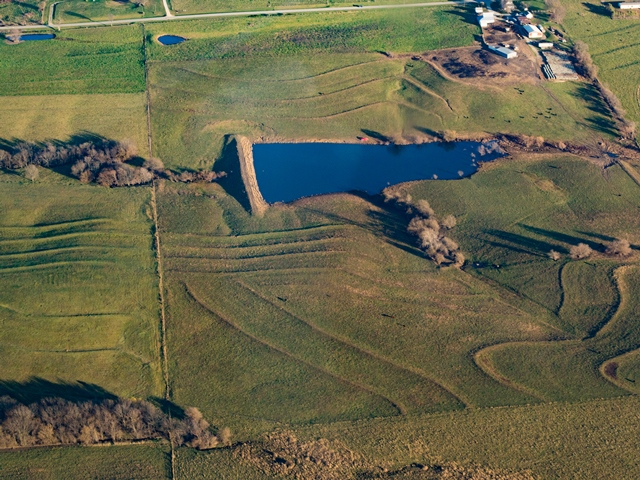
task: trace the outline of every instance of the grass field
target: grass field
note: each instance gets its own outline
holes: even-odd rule
[[[406,187],[415,198],[427,198],[441,215],[455,214],[461,223],[453,235],[480,268],[437,270],[413,247],[413,240],[404,233],[406,217],[373,197],[335,196],[306,199],[291,206],[273,207],[262,220],[248,216],[230,182],[208,187],[166,187],[159,199],[162,238],[169,289],[169,340],[173,394],[177,402],[198,404],[213,417],[242,431],[247,422],[244,416],[302,424],[393,414],[408,414],[476,406],[509,405],[554,400],[577,400],[624,395],[628,392],[607,381],[598,370],[603,361],[638,347],[634,294],[624,295],[624,285],[634,285],[633,270],[620,270],[619,263],[603,257],[580,262],[554,261],[546,257],[550,248],[566,253],[570,245],[584,241],[603,251],[605,239],[626,236],[637,243],[639,188],[617,165],[603,174],[598,166],[569,156],[536,160],[506,160],[471,178],[457,181],[419,182]],[[320,405],[313,405],[315,387],[325,392]],[[245,374],[238,380],[228,381],[239,368]],[[297,370],[273,369],[274,361]]]
[[[164,16],[165,12],[162,4],[162,0],[146,0],[144,4],[131,1],[118,1],[112,0],[98,1],[68,0],[58,4],[55,10],[54,23],[68,23],[94,21],[101,21],[125,18],[127,19]]]
[[[88,479],[121,480],[155,480],[171,478],[170,471],[168,445],[154,445],[150,444],[112,447],[88,447],[42,448],[31,450],[0,453],[0,475],[3,479],[20,480]]]
[[[602,104],[588,87],[580,83],[515,85],[503,88],[473,85],[445,78],[428,63],[410,58],[409,52],[423,52],[430,49],[470,45],[477,27],[465,23],[466,10],[444,7],[382,14],[378,12],[332,13],[272,18],[264,17],[148,26],[151,39],[164,32],[184,35],[188,41],[170,48],[149,41],[149,57],[153,140],[157,155],[172,167],[209,168],[219,156],[228,135],[240,134],[259,139],[354,141],[359,134],[394,141],[416,141],[435,131],[451,130],[459,132],[491,133],[504,132],[533,134],[556,140],[590,142],[598,138],[611,139],[615,132]],[[394,52],[389,57],[380,52]]]
[[[640,123],[640,64],[637,59],[640,54],[640,30],[637,19],[611,19],[606,7],[595,2],[582,2],[575,0],[563,0],[563,4],[567,7],[567,16],[563,23],[571,37],[575,40],[582,40],[589,45],[592,58],[600,71],[599,75],[602,80],[609,85],[622,102],[630,119]]]
[[[453,463],[468,467],[479,465],[503,472],[530,472],[534,478],[553,479],[611,479],[634,478],[640,475],[639,453],[636,433],[639,428],[637,410],[640,406],[637,397],[572,404],[555,404],[475,410],[438,415],[400,417],[295,429],[297,437],[306,441],[325,438],[362,457],[371,470],[382,467],[391,471],[414,462],[433,466]],[[179,449],[177,459],[179,478],[221,478],[228,480],[275,478],[258,469],[253,461],[245,460],[226,449],[203,454]],[[353,470],[347,469],[334,478],[358,478]],[[418,474],[401,478],[422,478]],[[390,475],[377,478],[398,478]]]
[[[56,383],[80,381],[97,385],[113,394],[144,397],[161,393],[157,340],[158,317],[157,288],[148,215],[149,189],[112,190],[79,185],[63,176],[43,171],[41,178],[33,186],[14,174],[3,174],[0,179],[0,307],[1,311],[0,356],[3,365],[1,380],[23,382],[26,389],[34,377]]]
[[[131,94],[75,95],[44,95],[4,97],[0,99],[3,111],[10,120],[0,123],[0,138],[6,141],[23,140],[38,142],[46,140],[67,141],[73,137],[90,134],[120,141],[128,139],[134,142],[143,158],[148,156],[147,130],[144,93]]]
[[[140,25],[114,28],[109,27],[75,30],[65,30],[57,34],[56,39],[47,41],[25,42],[15,45],[0,42],[0,96],[29,95],[75,94],[128,93],[145,91],[143,63],[142,32]]]

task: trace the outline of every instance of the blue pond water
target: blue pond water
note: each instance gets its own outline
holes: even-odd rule
[[[405,146],[315,143],[257,144],[253,146],[254,164],[259,188],[264,198],[268,203],[293,201],[300,198],[315,195],[358,190],[371,194],[379,193],[387,186],[409,181],[432,179],[459,179],[477,172],[479,162],[490,161],[504,155],[495,150],[496,143],[482,144],[475,142],[442,143],[435,143]]]
[[[23,34],[19,37],[21,41],[30,41],[49,40],[55,38],[55,34]]]
[[[181,43],[185,41],[186,41],[186,39],[182,37],[173,35],[163,35],[158,37],[158,41],[163,45],[173,45]]]

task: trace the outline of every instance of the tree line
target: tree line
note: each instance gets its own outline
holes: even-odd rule
[[[198,409],[191,407],[185,410],[184,419],[172,418],[149,402],[144,400],[110,399],[95,401],[72,402],[61,398],[45,398],[37,402],[25,405],[8,396],[2,396],[0,400],[0,449],[33,446],[112,443],[130,441],[161,439],[172,441],[176,445],[185,445],[200,449],[207,449],[230,442],[231,436],[228,428],[219,429],[216,434],[212,433],[210,426]]]
[[[96,183],[103,186],[112,187],[140,185],[149,183],[156,178],[165,178],[178,182],[211,181],[224,176],[224,172],[217,173],[212,171],[184,172],[177,174],[165,168],[160,160],[153,158],[146,160],[142,166],[134,166],[130,162],[137,157],[138,151],[134,144],[128,141],[120,142],[104,139],[97,139],[76,145],[64,145],[47,142],[43,144],[20,142],[8,150],[0,150],[0,168],[13,170],[25,168],[25,176],[33,182],[38,176],[37,167],[52,168],[71,164],[70,174],[84,183]]]

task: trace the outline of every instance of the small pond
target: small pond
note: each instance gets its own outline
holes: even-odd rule
[[[186,38],[174,35],[163,35],[158,37],[158,41],[163,45],[173,45],[181,43],[187,40],[186,39]]]
[[[259,188],[264,198],[268,203],[293,201],[307,196],[350,191],[361,191],[370,194],[378,194],[388,186],[409,181],[432,179],[457,179],[469,176],[479,170],[478,162],[487,162],[503,156],[496,142],[483,143],[471,142],[433,143],[407,146],[316,143],[257,144],[253,146],[254,164]]]
[[[54,39],[56,35],[52,34],[23,34],[21,35],[20,36],[20,40],[23,41],[32,41],[47,40]]]

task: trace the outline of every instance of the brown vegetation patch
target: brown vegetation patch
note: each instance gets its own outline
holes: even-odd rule
[[[267,435],[262,441],[241,444],[234,449],[234,456],[250,463],[269,476],[276,475],[302,480],[312,479],[321,480],[376,479],[410,479],[437,480],[441,479],[464,480],[533,480],[532,475],[528,472],[509,473],[497,471],[483,467],[464,467],[453,464],[442,465],[438,464],[429,465],[416,463],[393,470],[381,465],[374,465],[338,441],[329,441],[323,438],[309,441],[301,441],[291,431],[283,431]]]

